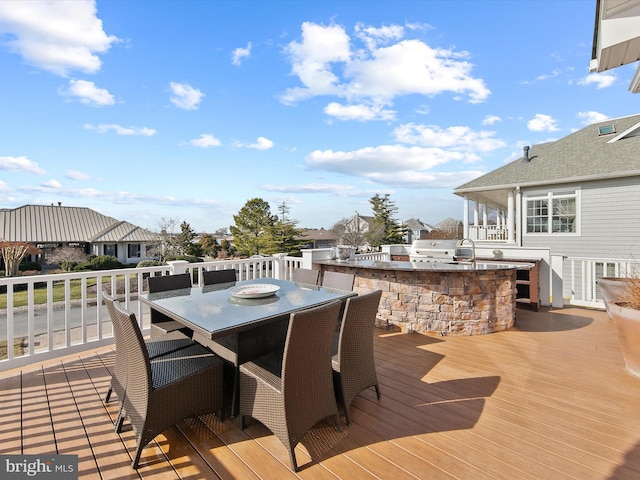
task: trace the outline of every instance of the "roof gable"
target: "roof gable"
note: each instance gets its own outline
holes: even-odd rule
[[[500,188],[517,186],[555,184],[599,178],[614,178],[640,174],[640,114],[595,123],[554,142],[536,145],[530,148],[527,161],[524,157],[518,159],[456,188],[453,193],[460,194],[464,192],[491,188]],[[599,135],[598,127],[613,123],[616,132],[623,132],[618,134]]]
[[[85,207],[77,207],[33,205],[27,205],[13,209],[0,209],[0,239],[7,241],[16,241],[52,243],[111,241],[112,242],[140,242],[157,240],[158,236],[154,233],[126,222],[122,222]]]

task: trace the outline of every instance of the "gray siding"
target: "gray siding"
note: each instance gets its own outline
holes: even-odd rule
[[[522,244],[526,247],[551,247],[554,253],[574,257],[623,258],[633,258],[640,259],[640,177],[628,177],[624,178],[587,182],[581,185],[580,235],[523,235]],[[575,189],[576,184],[566,185]]]
[[[603,259],[611,258],[640,259],[640,177],[621,178],[589,182],[581,185],[581,206],[580,213],[581,227],[579,236],[557,235],[523,235],[522,244],[526,247],[550,247],[554,254],[560,254],[569,257],[583,257]],[[568,298],[572,293],[570,264],[566,262],[563,278],[563,297]],[[575,271],[574,286],[578,293],[582,287],[582,271]],[[611,273],[598,271],[597,276],[605,276]],[[576,188],[576,184],[566,186]]]

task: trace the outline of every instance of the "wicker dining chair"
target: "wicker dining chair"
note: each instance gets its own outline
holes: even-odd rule
[[[235,418],[238,408],[239,376],[239,367],[241,363],[246,362],[260,356],[281,348],[284,344],[287,332],[289,320],[289,314],[275,319],[268,323],[239,334],[233,334],[213,339],[209,338],[198,332],[194,332],[193,339],[208,348],[226,362],[229,367],[229,372],[231,376],[232,391],[230,407],[230,416]]]
[[[355,278],[355,274],[337,272],[327,271],[323,274],[322,282],[322,286],[325,287],[335,289],[348,291],[353,289]]]
[[[223,361],[199,344],[169,353],[151,361],[134,313],[127,313],[118,302],[114,302],[114,314],[121,324],[126,356],[127,375],[126,392],[124,396],[121,423],[126,417],[132,425],[136,440],[136,448],[131,467],[137,470],[142,449],[160,433],[182,419],[198,414],[216,412],[221,418],[223,407]]]
[[[117,432],[120,430],[123,401],[125,395],[127,382],[127,362],[125,340],[120,318],[117,314],[115,304],[117,301],[105,292],[102,292],[102,297],[111,318],[116,346],[114,365],[110,385],[105,397],[105,403],[109,403],[112,393],[116,394],[120,407],[118,416],[115,423]],[[144,341],[151,360],[187,347],[195,346],[196,343],[177,332],[170,332],[163,336],[158,336]]]
[[[297,268],[292,270],[292,275],[291,280],[294,282],[306,284],[311,285],[317,285],[319,278],[319,270],[310,269],[302,268]]]
[[[373,332],[382,292],[380,289],[372,292],[353,297],[347,299],[340,327],[340,331],[334,335],[334,342],[332,363],[335,389],[344,409],[347,424],[352,425],[351,417],[349,408],[354,399],[360,392],[369,387],[375,387],[377,398],[380,399],[380,391],[375,366],[373,348]]]
[[[288,315],[267,324],[253,329],[240,335],[236,334],[227,335],[219,338],[211,339],[198,332],[194,332],[193,337],[199,343],[208,347],[211,351],[225,360],[232,370],[232,392],[230,416],[234,417],[237,413],[239,368],[240,363],[248,361],[258,356],[263,355],[280,347],[284,344],[289,317]],[[206,286],[235,282],[236,278],[235,270],[225,269],[227,270],[203,271],[203,282]]]
[[[159,276],[152,276],[147,279],[149,294],[173,290],[192,288],[192,279],[189,273],[182,274]],[[151,321],[150,334],[152,337],[162,335],[172,331],[180,331],[187,337],[191,337],[193,334],[192,330],[179,322],[174,320],[157,310],[151,309]]]
[[[222,269],[224,270],[219,270],[203,271],[202,274],[203,285],[207,285],[227,283],[235,282],[237,281],[235,269]]]
[[[334,417],[338,432],[341,427],[333,385],[331,363],[333,333],[340,308],[340,302],[333,302],[329,304],[292,313],[290,320],[284,349],[241,364],[240,369],[240,420],[241,428],[245,427],[245,416],[251,416],[270,429],[288,450],[293,472],[298,470],[294,449],[307,432],[318,422],[330,416]]]

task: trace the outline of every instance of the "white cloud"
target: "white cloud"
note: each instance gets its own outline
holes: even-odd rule
[[[607,72],[600,73],[593,73],[588,75],[577,83],[583,86],[588,86],[595,85],[596,89],[600,89],[609,87],[613,85],[617,79],[614,73]]]
[[[341,196],[351,196],[356,194],[356,190],[352,185],[334,184],[295,184],[291,185],[262,185],[261,188],[268,191],[292,193],[323,193]]]
[[[548,115],[542,114],[536,114],[534,118],[530,120],[527,124],[528,130],[538,132],[545,131],[550,132],[559,130],[556,124],[557,120],[552,117]]]
[[[37,163],[30,160],[26,157],[22,156],[18,157],[2,156],[4,157],[0,157],[0,170],[19,171],[23,171],[39,175],[42,175],[46,173],[45,169],[40,168]]]
[[[561,70],[559,69],[554,69],[551,74],[544,74],[540,75],[535,79],[541,81],[557,77],[561,74]]]
[[[412,146],[397,144],[363,148],[351,151],[317,150],[310,153],[304,160],[309,168],[328,171],[344,175],[364,178],[374,183],[391,187],[422,188],[437,188],[454,187],[478,177],[484,172],[460,168],[460,164],[478,162],[480,158],[477,152],[486,152],[506,146],[504,142],[493,138],[494,132],[475,132],[467,127],[453,127],[446,129],[409,124],[397,128],[394,133],[399,141],[416,145]]]
[[[368,50],[373,50],[378,47],[379,44],[387,44],[392,41],[401,39],[404,35],[404,27],[397,25],[393,25],[378,27],[367,26],[361,23],[357,23],[355,28],[356,36],[366,44]]]
[[[490,152],[506,146],[506,142],[493,138],[496,132],[486,131],[474,131],[470,128],[465,126],[455,126],[444,129],[436,126],[419,125],[411,123],[397,127],[394,131],[395,138],[400,142],[428,147],[446,148],[466,152]]]
[[[65,89],[59,89],[59,93],[64,96],[77,97],[81,103],[97,107],[110,106],[115,103],[114,97],[105,89],[99,88],[92,82],[84,80],[72,80],[69,81],[69,87]]]
[[[265,137],[262,137],[262,136],[257,138],[255,143],[246,145],[247,149],[248,148],[259,150],[266,150],[271,149],[274,145],[273,141]]]
[[[41,183],[41,187],[45,189],[49,189],[56,190],[61,188],[62,187],[61,183],[54,179]]]
[[[343,88],[339,86],[339,77],[331,71],[331,65],[338,62],[347,63],[351,58],[350,45],[350,39],[342,27],[335,25],[326,27],[305,21],[302,25],[302,42],[290,42],[285,49],[292,64],[292,71],[300,80],[305,87],[288,89],[281,98],[284,103],[294,103],[299,100],[318,95],[328,94],[339,95]]]
[[[205,94],[200,91],[187,84],[182,83],[170,82],[170,88],[173,95],[170,100],[177,108],[188,110],[193,110],[197,109]]]
[[[577,116],[581,121],[584,125],[588,125],[606,120],[609,118],[607,115],[597,112],[593,111],[588,111],[586,112],[578,112]]]
[[[395,119],[396,111],[384,109],[380,106],[370,106],[362,104],[342,105],[335,102],[331,102],[325,107],[324,112],[327,115],[342,120],[356,120],[360,121],[381,120],[391,120]]]
[[[113,130],[116,134],[128,136],[130,135],[149,136],[153,136],[158,132],[154,129],[143,127],[142,128],[136,127],[123,127],[117,124],[100,124],[96,126],[89,124],[85,124],[84,128],[88,130],[93,130],[99,133],[106,133]]]
[[[309,154],[306,159],[307,166],[347,174],[359,176],[369,176],[373,172],[380,172],[391,173],[396,171],[411,170],[415,171],[434,168],[439,165],[455,160],[464,160],[464,154],[457,152],[449,152],[443,149],[437,148],[408,147],[400,145],[384,145],[375,147],[366,147],[353,151],[316,150]]]
[[[498,122],[500,122],[503,120],[498,116],[492,115],[488,115],[482,120],[482,125],[492,125]]]
[[[8,192],[11,190],[7,184],[7,183],[1,180],[0,181],[0,192]]]
[[[283,103],[292,104],[313,96],[328,95],[345,98],[350,105],[365,104],[375,111],[375,107],[382,111],[398,96],[417,94],[431,97],[446,92],[453,93],[456,97],[467,96],[471,104],[484,101],[491,93],[482,79],[471,77],[472,66],[467,60],[469,55],[465,52],[457,52],[451,49],[433,48],[421,41],[413,39],[401,39],[405,30],[395,25],[376,28],[357,25],[355,39],[350,38],[343,27],[335,24],[325,26],[306,21],[302,26],[301,40],[290,42],[285,49],[292,67],[292,72],[303,85],[287,89],[280,98]],[[356,49],[351,40],[362,41],[364,46]],[[362,120],[361,115],[354,118]]]
[[[99,178],[94,177],[87,173],[75,170],[70,170],[66,172],[64,176],[69,179],[77,181],[100,180]]]
[[[96,73],[101,67],[101,61],[98,54],[105,53],[114,42],[118,41],[117,37],[104,33],[102,22],[97,16],[95,0],[76,0],[74,1],[0,1],[0,34],[4,34],[7,39],[4,43],[12,51],[20,55],[27,63],[61,76],[66,76],[72,71],[80,71],[88,73]]]
[[[233,51],[232,56],[232,64],[238,66],[242,63],[242,59],[250,57],[252,45],[249,41],[246,48],[237,48]]]
[[[221,146],[221,141],[212,134],[201,134],[199,138],[190,140],[190,144],[197,147],[204,148]]]

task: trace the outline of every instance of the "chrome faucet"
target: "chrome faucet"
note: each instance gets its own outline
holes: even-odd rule
[[[457,243],[455,254],[457,262],[461,259],[464,261],[469,261],[475,266],[476,261],[475,246],[474,241],[470,238],[464,238]],[[465,242],[471,244],[471,248],[462,248],[465,246]]]

